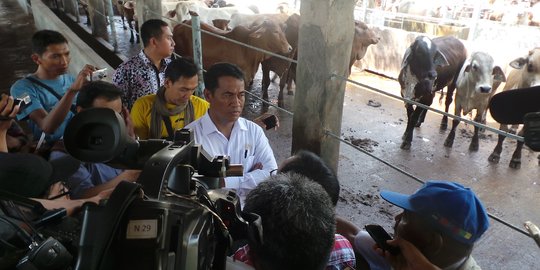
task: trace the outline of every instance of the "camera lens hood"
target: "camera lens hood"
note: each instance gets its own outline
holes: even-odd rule
[[[125,124],[122,116],[111,109],[105,108],[90,108],[76,114],[66,127],[64,135],[64,142],[67,152],[74,157],[82,161],[88,162],[103,163],[111,160],[122,153],[126,147],[128,138]]]

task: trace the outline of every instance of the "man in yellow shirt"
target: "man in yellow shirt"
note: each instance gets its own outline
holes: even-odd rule
[[[175,130],[181,129],[188,124],[204,115],[209,107],[209,103],[193,94],[198,85],[197,67],[191,59],[181,58],[172,61],[168,66],[165,72],[165,77],[164,86],[160,88],[156,94],[148,95],[140,98],[135,102],[131,111],[131,116],[134,126],[135,134],[141,139],[156,139],[165,138],[171,140]]]

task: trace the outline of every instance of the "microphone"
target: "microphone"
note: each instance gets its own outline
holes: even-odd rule
[[[525,88],[505,91],[494,95],[490,101],[489,107],[492,117],[500,124],[524,124],[524,116],[528,113],[540,111],[540,86],[535,86],[533,87]]]

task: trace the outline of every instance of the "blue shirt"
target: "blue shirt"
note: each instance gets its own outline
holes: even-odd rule
[[[92,163],[82,162],[78,170],[72,176],[67,179],[67,184],[70,189],[72,199],[78,199],[82,194],[82,192],[93,187],[98,185],[103,184],[113,179],[123,172],[123,170],[113,168],[103,163]],[[61,157],[67,155],[66,153],[59,151],[52,151],[49,159],[53,160]]]
[[[30,80],[24,78],[15,82],[12,86],[10,91],[12,96],[15,98],[21,98],[27,95],[31,98],[31,103],[18,113],[17,118],[19,120],[26,120],[32,112],[39,109],[43,109],[49,114],[59,101],[55,96],[41,86],[30,81]],[[29,75],[55,90],[58,95],[63,96],[74,82],[75,81],[75,77],[69,74],[64,74],[53,80],[42,80],[32,75]],[[66,125],[73,116],[73,113],[70,111],[62,123],[55,132],[46,136],[46,141],[51,142],[57,141],[63,136]],[[35,122],[30,120],[28,123],[29,127],[32,131],[34,140],[38,140],[43,132]],[[73,103],[75,103],[75,97]]]

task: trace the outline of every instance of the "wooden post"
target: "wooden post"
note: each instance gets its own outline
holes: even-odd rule
[[[326,130],[340,136],[345,86],[346,82],[331,75],[336,74],[347,77],[349,59],[352,46],[354,27],[353,11],[356,0],[303,0],[300,11],[302,15],[299,32],[299,48],[297,74],[297,89],[294,100],[293,136],[292,145],[292,152],[302,149],[309,150],[319,155],[337,172],[340,142],[324,134]]]

